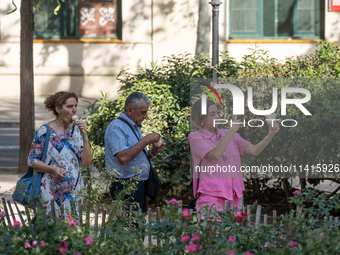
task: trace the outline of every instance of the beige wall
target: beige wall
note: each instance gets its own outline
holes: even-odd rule
[[[309,54],[314,52],[316,48],[316,43],[255,43],[261,49],[268,50],[268,56],[272,58],[277,58],[275,59],[283,60],[287,57]],[[225,50],[229,52],[230,56],[235,58],[239,61],[243,61],[243,56],[251,53],[253,51],[249,48],[254,48],[255,44],[241,43],[225,43],[220,46],[220,50]]]
[[[100,91],[109,92],[111,97],[116,96],[120,83],[115,79],[120,70],[128,69],[133,72],[138,70],[138,65],[147,65],[152,61],[161,62],[164,56],[183,53],[195,53],[198,12],[198,0],[122,0],[122,10],[123,26],[122,43],[34,43],[35,96],[40,96],[60,90],[73,90],[86,97],[100,97]],[[20,1],[16,1],[18,11],[10,15],[5,14],[13,8],[10,0],[0,0],[0,97],[13,96],[19,96],[20,83],[19,78],[20,50]],[[228,50],[231,56],[241,61],[243,55],[250,53],[250,43],[227,43],[228,35],[228,5],[227,0],[223,0],[220,9],[220,21],[219,25],[220,43],[220,50]],[[284,59],[289,56],[308,54],[315,50],[315,43],[258,43],[261,48],[269,51],[270,56],[280,59]],[[340,42],[340,13],[325,12],[325,36],[327,40],[334,42]]]
[[[158,0],[153,0],[153,35],[154,59],[159,63],[164,56],[169,56],[173,54],[178,54],[187,52],[190,53],[195,53],[197,26],[198,15],[197,17],[198,9],[198,1],[196,0],[177,1],[165,0],[166,1]]]

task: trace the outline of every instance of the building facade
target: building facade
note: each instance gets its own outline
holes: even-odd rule
[[[127,69],[133,72],[137,71],[139,66],[148,66],[152,61],[160,64],[164,56],[183,53],[194,53],[196,45],[199,0],[69,0],[59,6],[58,15],[54,15],[57,5],[42,5],[35,13],[34,66],[35,96],[41,96],[61,90],[73,90],[85,97],[100,97],[100,92],[109,93],[111,97],[116,97],[120,84],[116,78],[121,70]],[[340,0],[221,0],[219,24],[220,42],[220,51],[227,51],[238,60],[250,52],[251,45],[256,44],[261,48],[269,51],[269,56],[281,59],[292,56],[310,54],[315,50],[317,39],[324,39],[336,43],[340,43],[340,14],[334,6],[340,5]],[[20,96],[20,90],[20,0],[15,0],[19,10],[6,16],[13,8],[11,0],[0,0],[0,97]],[[207,12],[211,16],[211,6]]]

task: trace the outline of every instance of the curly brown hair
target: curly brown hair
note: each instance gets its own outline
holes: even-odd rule
[[[66,100],[70,98],[75,98],[78,104],[78,97],[76,93],[71,91],[69,92],[65,91],[61,91],[59,92],[54,93],[56,94],[46,96],[45,101],[44,100],[45,107],[48,111],[52,111],[55,116],[58,117],[58,112],[56,111],[56,107],[60,107],[61,108],[64,103],[65,105]]]

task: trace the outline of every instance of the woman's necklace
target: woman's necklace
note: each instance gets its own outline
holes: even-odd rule
[[[56,120],[57,127],[58,126],[59,126],[62,132],[66,132],[70,130],[69,126],[66,130],[63,126],[63,124],[62,126],[58,120]]]

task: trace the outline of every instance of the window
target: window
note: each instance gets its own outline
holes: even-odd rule
[[[230,0],[230,39],[239,38],[254,39],[258,38],[271,39],[291,38],[302,39],[315,39],[323,37],[324,13],[324,0]]]
[[[68,0],[64,2],[59,1],[61,5],[57,15],[54,14],[54,10],[58,5],[55,0],[52,5],[45,4],[41,6],[41,12],[35,11],[34,15],[35,23],[35,38],[87,38],[100,38],[121,39],[121,0]]]

